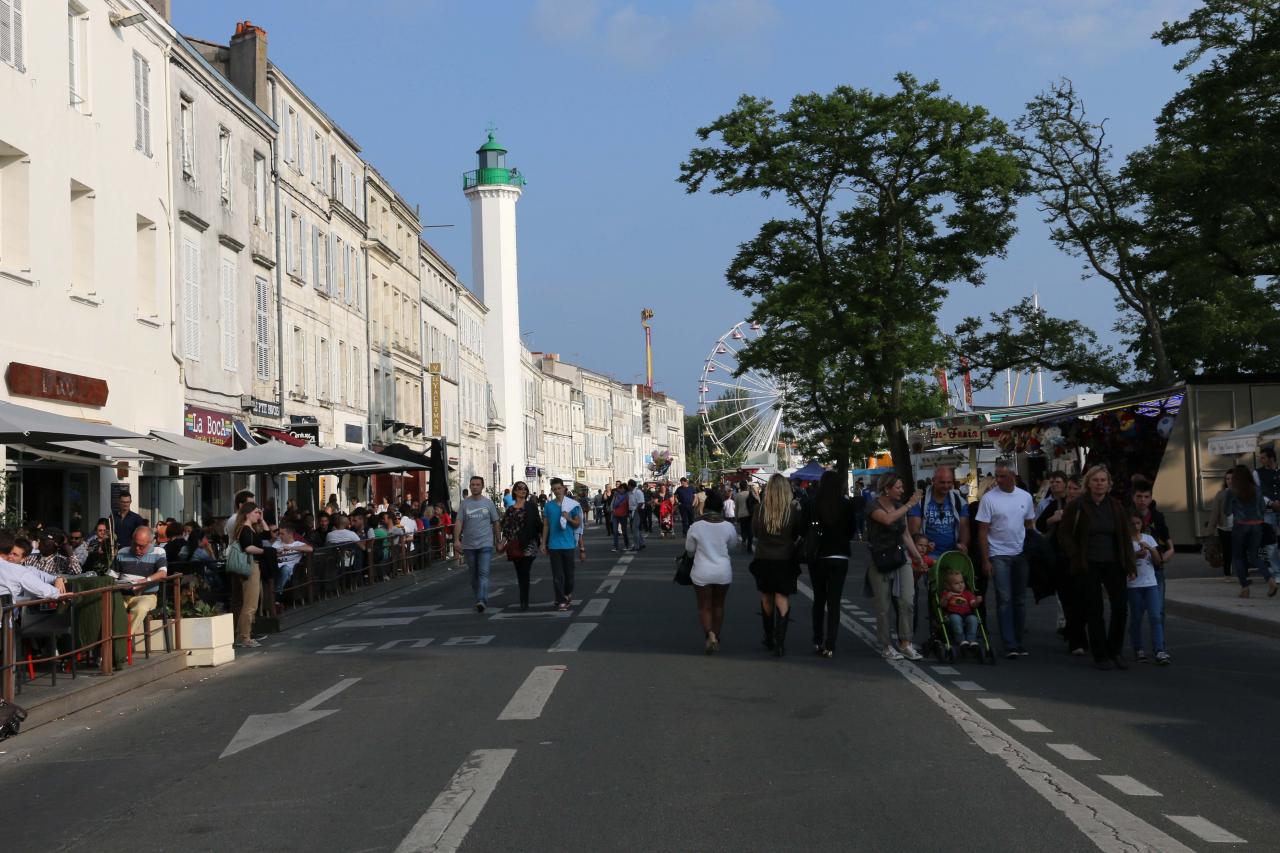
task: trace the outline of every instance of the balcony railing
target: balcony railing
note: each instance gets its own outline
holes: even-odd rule
[[[502,168],[483,168],[464,173],[464,190],[483,185],[505,185],[522,187],[526,184],[524,176],[514,169]]]

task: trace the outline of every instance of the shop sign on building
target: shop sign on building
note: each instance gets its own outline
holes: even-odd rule
[[[933,446],[946,446],[958,444],[982,444],[986,439],[985,430],[979,426],[948,426],[946,427],[934,427],[929,430],[929,443]]]
[[[10,362],[6,371],[6,381],[9,393],[13,395],[61,401],[96,407],[105,406],[108,396],[108,385],[106,380],[15,362]]]
[[[281,415],[281,408],[278,402],[264,400],[257,398],[251,398],[251,413],[257,416],[273,419],[279,419]]]
[[[223,447],[233,447],[234,419],[231,415],[198,407],[187,405],[184,411],[184,436]]]

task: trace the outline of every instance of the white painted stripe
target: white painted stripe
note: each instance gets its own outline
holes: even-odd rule
[[[1022,731],[1029,733],[1051,733],[1052,730],[1035,720],[1031,719],[1010,719],[1009,722]]]
[[[328,627],[339,628],[387,627],[407,625],[421,617],[415,616],[406,617],[392,617],[361,619],[353,619],[340,622]]]
[[[549,648],[547,652],[564,652],[577,651],[588,635],[598,627],[598,623],[585,623],[580,622],[569,625],[559,640]]]
[[[1107,853],[1131,853],[1134,849],[1174,853],[1192,853],[1191,848],[1076,779],[994,725],[973,708],[916,665],[903,661],[885,661],[952,718],[976,745],[1005,763],[1013,773],[1071,821],[1096,846]],[[840,623],[871,649],[878,650],[875,634],[844,615]],[[798,585],[801,592],[812,599],[812,590],[804,583]]]
[[[578,615],[585,617],[597,617],[602,616],[609,602],[609,599],[591,599],[584,604]]]
[[[876,617],[872,616],[859,616],[858,619],[865,623],[872,623],[876,622]]]
[[[1078,761],[1098,761],[1100,759],[1078,746],[1073,744],[1057,744],[1049,743],[1045,745],[1069,760]]]
[[[960,671],[951,666],[936,665],[930,667],[936,674],[943,675],[958,675]]]
[[[1238,844],[1247,843],[1246,840],[1235,835],[1200,816],[1188,816],[1164,815],[1170,820],[1207,842],[1214,843],[1233,843]]]
[[[383,607],[377,607],[369,609],[364,615],[368,614],[391,615],[418,614],[425,613],[439,609],[441,605],[427,605],[425,606]]]
[[[989,709],[994,710],[1014,710],[1014,707],[1005,700],[996,698],[975,697],[979,702]]]
[[[544,706],[566,669],[564,665],[536,666],[498,717],[498,721],[511,720],[530,720],[539,718]]]
[[[498,620],[517,619],[521,620],[536,619],[563,619],[572,618],[575,614],[571,611],[543,610],[521,612],[517,610],[513,611],[507,611],[499,610],[488,618]]]
[[[610,570],[608,577],[613,578],[619,578],[625,575],[627,568],[625,565],[619,565]]]
[[[967,691],[981,692],[986,690],[974,681],[960,680],[952,682],[953,686],[959,689]]]
[[[1157,797],[1162,796],[1160,793],[1131,777],[1126,775],[1100,775],[1099,778],[1116,788],[1123,793],[1132,796]]]
[[[619,582],[616,578],[614,579],[606,579],[601,582],[596,594],[615,593]]]
[[[453,853],[461,846],[469,830],[476,821],[498,783],[509,767],[516,752],[513,748],[473,751],[451,779],[449,785],[439,794],[396,849],[396,853]]]

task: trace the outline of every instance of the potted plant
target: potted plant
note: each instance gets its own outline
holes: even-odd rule
[[[188,655],[187,666],[217,666],[234,660],[234,617],[229,613],[222,613],[207,602],[197,600],[184,602],[180,625],[181,647]]]

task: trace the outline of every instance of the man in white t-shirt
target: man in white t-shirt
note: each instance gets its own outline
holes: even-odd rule
[[[1035,522],[1034,500],[1028,492],[1017,487],[1015,472],[1009,463],[1001,461],[996,463],[995,474],[998,488],[988,490],[981,500],[976,518],[979,523],[979,543],[984,575],[995,580],[998,619],[1006,657],[1010,659],[1028,655],[1022,643],[1025,620],[1025,601],[1029,575],[1029,564],[1023,552],[1026,532]]]

